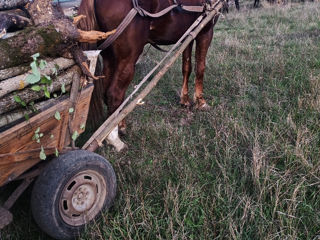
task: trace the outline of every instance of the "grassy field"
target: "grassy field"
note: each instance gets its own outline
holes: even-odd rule
[[[117,174],[118,192],[114,207],[84,233],[79,239],[281,239],[320,239],[320,7],[320,3],[301,4],[255,9],[243,9],[239,12],[232,12],[217,24],[214,40],[208,55],[205,85],[205,97],[212,108],[208,112],[188,111],[180,107],[178,93],[181,86],[181,61],[175,65],[146,99],[146,104],[136,109],[128,118],[128,134],[123,138],[130,148],[126,153],[117,153],[107,146],[98,152],[111,161]],[[28,192],[15,206],[15,222],[0,233],[0,239],[48,239],[39,230],[32,219],[29,207]],[[161,57],[161,53],[151,50],[137,67],[137,82]]]

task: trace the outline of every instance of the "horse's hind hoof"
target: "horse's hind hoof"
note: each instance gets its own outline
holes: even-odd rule
[[[181,107],[187,109],[187,110],[191,110],[192,106],[192,104],[191,103],[187,104],[180,103]]]
[[[119,130],[118,131],[120,136],[124,136],[128,133],[127,132],[126,128],[119,128]]]
[[[116,152],[120,153],[121,151],[122,153],[128,150],[128,145],[122,142],[123,143],[116,144],[118,145],[113,145],[113,146],[116,151]]]
[[[180,105],[185,108],[190,109],[192,107],[192,103],[189,98],[188,95],[182,95],[180,98]]]

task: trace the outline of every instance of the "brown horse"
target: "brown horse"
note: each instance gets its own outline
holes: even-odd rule
[[[97,82],[96,90],[94,94],[100,94],[108,108],[108,114],[112,114],[124,100],[125,94],[129,84],[133,80],[135,69],[135,64],[143,50],[144,46],[148,43],[163,45],[173,44],[178,40],[201,13],[193,13],[184,11],[178,7],[160,18],[156,18],[144,17],[137,15],[118,38],[113,42],[111,46],[102,51],[103,62],[104,64],[103,75],[106,76],[101,82]],[[133,7],[132,0],[82,0],[79,10],[79,13],[87,16],[79,26],[85,30],[98,30],[106,32],[117,28],[117,27]],[[217,20],[218,16],[206,26],[195,39],[196,44],[195,59],[195,69],[196,73],[195,86],[194,101],[196,108],[203,109],[209,108],[203,96],[203,83],[207,52],[212,40],[213,34],[213,27]],[[183,82],[180,99],[181,104],[188,107],[191,106],[191,101],[188,95],[188,82],[192,69],[191,58],[193,41],[183,53],[183,63],[182,68],[183,78]],[[175,0],[139,0],[139,5],[144,9],[152,13],[156,13],[175,3]],[[178,0],[178,3],[187,6],[200,6],[211,0]],[[95,106],[101,108],[99,102],[94,102]],[[96,109],[96,113],[102,113]]]

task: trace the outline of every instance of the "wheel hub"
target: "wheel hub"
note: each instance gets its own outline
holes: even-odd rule
[[[96,171],[91,170],[87,170],[77,174],[69,180],[62,191],[59,203],[59,211],[62,218],[67,224],[74,226],[78,226],[83,225],[87,223],[95,217],[100,211],[103,207],[106,197],[107,193],[106,184],[104,179],[102,175]]]
[[[96,192],[94,190],[94,186],[87,184],[83,184],[85,185],[81,185],[78,189],[77,188],[73,194],[72,199],[72,206],[76,211],[80,212],[84,212],[90,209],[95,201],[97,196]]]

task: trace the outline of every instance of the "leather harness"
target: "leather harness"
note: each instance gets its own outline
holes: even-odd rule
[[[143,17],[158,18],[163,16],[171,11],[176,8],[179,8],[183,10],[183,11],[195,13],[202,13],[206,10],[206,6],[205,5],[197,6],[186,6],[178,3],[177,0],[174,0],[174,4],[156,13],[151,13],[142,8],[139,4],[138,0],[132,0],[133,6],[133,7],[122,21],[117,28],[116,32],[108,38],[100,45],[98,47],[99,50],[103,50],[110,46],[119,36],[126,28],[131,22],[136,15],[138,14]]]

